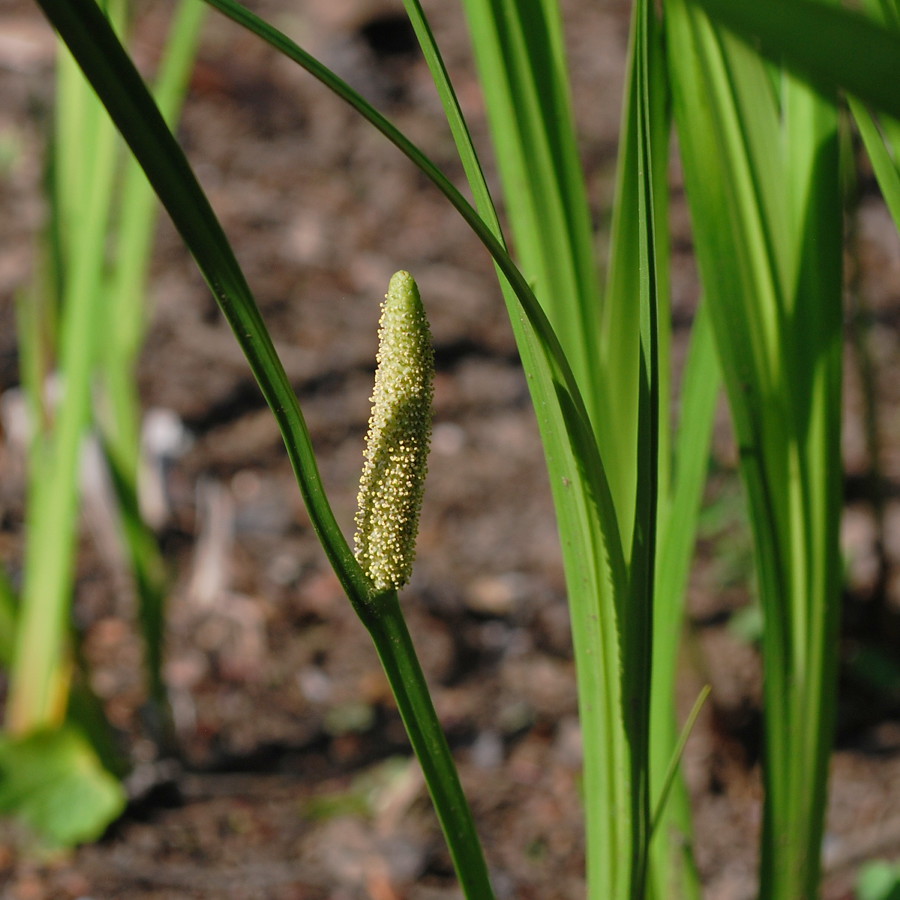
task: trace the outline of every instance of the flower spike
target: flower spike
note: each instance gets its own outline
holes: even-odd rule
[[[418,523],[423,494],[431,432],[434,362],[430,331],[415,281],[408,272],[401,271],[392,276],[384,302],[379,327],[379,346],[372,402],[356,516],[355,555],[378,591],[398,589],[408,582],[413,564]]]

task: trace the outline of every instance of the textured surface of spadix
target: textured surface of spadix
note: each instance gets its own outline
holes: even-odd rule
[[[430,441],[434,362],[430,331],[415,281],[409,273],[402,271],[392,277],[382,308],[377,365],[356,516],[356,557],[378,589],[399,588],[409,580],[415,553],[415,542],[427,468],[427,459]]]

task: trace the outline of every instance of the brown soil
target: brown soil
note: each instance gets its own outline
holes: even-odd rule
[[[561,561],[543,460],[527,391],[489,259],[456,215],[397,152],[308,76],[211,13],[181,130],[181,138],[241,260],[301,400],[339,520],[350,533],[372,373],[378,304],[393,270],[408,267],[419,281],[433,326],[438,366],[435,437],[414,581],[402,596],[412,631],[457,759],[501,897],[570,900],[584,895],[576,700]],[[86,521],[75,615],[96,689],[135,764],[133,804],[102,840],[61,857],[37,858],[12,825],[0,832],[1,900],[219,898],[434,900],[458,896],[446,851],[372,647],[311,533],[274,423],[225,324],[169,224],[163,222],[154,266],[151,323],[139,375],[145,407],[184,429],[157,499],[160,535],[173,571],[166,666],[182,759],[161,767],[145,719],[140,644],[115,545],[105,542],[100,520]],[[865,438],[866,391],[849,331],[846,428],[848,589],[841,716],[825,851],[827,899],[848,898],[861,861],[900,856],[900,726],[897,690],[865,689],[853,664],[866,649],[897,657],[894,623],[900,595],[900,453],[897,322],[900,315],[900,247],[877,195],[865,185],[851,267],[866,305],[864,338],[879,406],[880,470]],[[708,899],[753,897],[759,809],[759,661],[753,645],[736,634],[734,613],[748,605],[750,562],[725,414],[716,435],[708,513],[691,586],[679,707],[682,717],[707,679],[714,692],[687,749],[687,774],[696,809],[698,858]],[[42,222],[41,166],[52,91],[53,44],[48,26],[25,0],[0,3],[0,318],[0,390],[18,383],[12,297],[30,278],[35,235]],[[266,0],[258,8],[365,92],[455,177],[461,178],[436,97],[393,8],[374,0],[316,0],[292,6]],[[609,208],[627,34],[627,5],[570,0],[567,11],[585,163],[601,237]],[[435,10],[434,23],[480,146],[487,146],[480,101],[455,3]],[[21,563],[21,453],[8,429],[3,435],[0,555],[15,579]],[[691,261],[686,211],[676,202],[676,350],[682,353],[698,291]],[[150,67],[162,40],[165,4],[156,4],[141,19],[138,55]],[[871,486],[886,502],[880,532]]]

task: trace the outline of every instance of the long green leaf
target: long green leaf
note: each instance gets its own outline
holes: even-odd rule
[[[834,709],[833,688],[839,582],[837,528],[840,505],[840,353],[841,237],[835,105],[791,77],[773,74],[755,53],[709,23],[697,4],[669,0],[667,21],[678,127],[698,255],[736,431],[755,541],[759,590],[765,617],[764,644],[766,711],[765,799],[760,896],[787,899],[816,894],[829,752]],[[780,137],[775,154],[756,138],[762,132]]]
[[[601,381],[598,369],[600,291],[585,189],[578,152],[569,91],[560,11],[556,0],[464,0],[489,114],[495,150],[518,258],[558,336],[581,389],[595,428],[605,409],[600,400]]]
[[[93,0],[40,0],[42,8],[68,45],[109,112],[188,245],[241,346],[278,423],[312,521],[333,566],[359,616],[373,636],[412,743],[420,759],[466,897],[488,899],[493,896],[484,859],[466,801],[393,591],[379,597],[355,560],[338,528],[321,484],[310,440],[300,409],[242,273],[218,223],[187,162],[128,57]]]
[[[7,704],[7,728],[19,736],[37,728],[53,728],[61,724],[65,713],[69,671],[67,648],[69,609],[76,540],[79,465],[83,438],[90,423],[91,382],[100,343],[98,323],[105,249],[117,149],[116,133],[67,54],[61,52],[59,77],[63,94],[71,99],[72,110],[62,110],[59,125],[59,167],[54,183],[60,219],[60,261],[64,266],[57,352],[58,371],[65,391],[63,403],[46,421],[53,421],[33,440],[29,458],[28,536],[21,601]],[[38,394],[31,402],[32,409],[42,408],[43,383],[33,385]],[[69,170],[68,154],[70,146],[80,170]],[[122,6],[115,5],[121,26]]]
[[[900,80],[900,34],[875,23],[859,14],[819,0],[691,0],[720,22],[754,44],[765,56],[794,68],[827,91],[843,89],[880,110],[900,119],[900,93],[895,89]]]
[[[875,119],[866,107],[854,97],[849,97],[848,102],[871,162],[884,199],[896,226],[900,231],[900,161],[900,145],[894,146],[892,154],[886,146],[886,138],[881,132]]]
[[[879,116],[877,120],[863,102],[853,96],[848,96],[848,103],[871,161],[875,175],[896,226],[900,231],[900,119],[885,115]],[[864,6],[873,18],[900,36],[900,4],[895,0],[866,0]]]
[[[110,410],[105,422],[107,441],[121,471],[135,478],[138,458],[140,408],[131,371],[139,350],[147,320],[146,281],[155,226],[158,219],[158,202],[141,169],[133,159],[126,159],[123,171],[115,239],[114,265],[108,285],[109,320],[112,332],[104,348],[106,375],[103,387],[107,393]],[[153,88],[154,97],[165,120],[171,125],[178,120],[206,9],[201,0],[182,0],[174,14],[164,54]]]
[[[104,447],[118,498],[123,533],[137,589],[140,630],[146,646],[145,663],[151,699],[155,707],[160,743],[172,744],[172,730],[162,672],[165,626],[165,602],[168,591],[166,569],[156,538],[141,518],[138,501],[141,407],[137,387],[135,368],[147,321],[147,276],[160,204],[138,163],[131,156],[126,159],[119,196],[114,264],[104,287],[112,332],[104,344],[100,423]],[[199,0],[181,0],[172,18],[162,59],[154,83],[153,94],[161,113],[171,127],[179,118],[207,7]]]
[[[0,666],[8,668],[11,662],[13,647],[13,642],[18,614],[18,600],[5,568],[0,565]]]
[[[655,833],[659,827],[663,817],[663,813],[676,777],[682,756],[688,740],[701,710],[711,691],[710,685],[705,685],[698,696],[691,710],[675,745],[675,749],[663,779],[660,794],[654,806],[653,816],[651,822],[651,833]]]
[[[405,8],[418,40],[442,104],[462,164],[479,214],[506,250],[506,245],[493,199],[467,124],[438,46],[419,0],[404,0]],[[507,294],[510,303],[515,303],[515,298]]]
[[[699,879],[693,854],[690,798],[679,772],[669,782],[669,770],[678,740],[673,704],[684,615],[684,601],[708,465],[716,402],[721,386],[708,308],[702,302],[693,324],[688,355],[680,387],[681,406],[671,481],[661,503],[653,635],[653,684],[651,700],[651,793],[654,798],[660,797],[667,783],[671,784],[668,802],[663,808],[653,842],[653,897],[687,900],[700,897]]]

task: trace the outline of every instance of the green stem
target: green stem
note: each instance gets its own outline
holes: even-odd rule
[[[395,591],[388,591],[373,599],[368,605],[362,619],[372,638],[393,692],[412,746],[420,763],[465,896],[474,900],[490,900],[494,897],[487,868],[470,809],[458,777],[451,753],[435,710]]]

